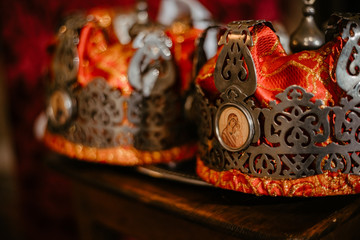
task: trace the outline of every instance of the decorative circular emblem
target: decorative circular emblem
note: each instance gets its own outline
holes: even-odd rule
[[[50,96],[47,109],[47,115],[49,119],[51,124],[56,127],[62,126],[66,124],[72,116],[73,112],[73,102],[69,94],[66,92],[62,90],[57,90]]]
[[[253,137],[254,133],[253,121],[249,112],[246,108],[241,105],[237,105],[230,103],[221,106],[216,115],[215,123],[216,135],[221,145],[226,149],[230,151],[238,151],[246,148],[250,143]]]

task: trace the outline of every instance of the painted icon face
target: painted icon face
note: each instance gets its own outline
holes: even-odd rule
[[[250,127],[248,119],[244,112],[240,109],[234,106],[226,106],[221,112],[219,116],[217,124],[218,124],[218,137],[221,143],[225,148],[233,150],[241,149],[248,140],[250,132]]]

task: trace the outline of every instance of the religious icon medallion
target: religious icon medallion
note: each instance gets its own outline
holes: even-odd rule
[[[66,124],[69,120],[71,117],[73,113],[73,103],[71,98],[67,92],[60,90],[56,90],[51,96],[49,100],[47,111],[47,114],[51,123],[55,126],[62,126]]]
[[[240,105],[237,105],[229,103],[222,106],[217,113],[215,124],[216,132],[217,137],[222,146],[226,149],[230,151],[238,151],[247,147],[251,141],[251,137],[253,134],[253,123],[248,110]]]

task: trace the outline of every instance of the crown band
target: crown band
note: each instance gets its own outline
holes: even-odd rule
[[[145,98],[139,93],[134,91],[130,96],[122,96],[120,91],[109,86],[105,80],[101,78],[97,78],[90,82],[86,87],[82,88],[74,87],[67,90],[56,89],[50,98],[48,106],[49,126],[50,131],[61,135],[70,141],[92,147],[97,147],[101,148],[119,146],[119,145],[126,146],[134,145],[137,149],[144,150],[158,150],[170,148],[177,144],[185,141],[186,137],[184,131],[186,123],[180,121],[181,117],[181,100],[174,91],[174,88],[170,89],[161,95],[153,95]],[[66,124],[58,126],[56,123],[65,123],[65,120],[61,120],[66,116]],[[65,106],[69,106],[68,110]]]
[[[234,151],[229,149],[219,132],[212,129],[219,129],[220,122],[216,116],[221,108],[235,108],[229,102],[237,105],[236,98],[232,99],[227,98],[223,95],[223,100],[227,102],[218,106],[209,104],[206,97],[198,90],[199,112],[203,113],[200,129],[201,136],[205,136],[200,139],[200,146],[201,158],[207,166],[219,170],[238,169],[250,175],[260,177],[271,177],[272,179],[295,178],[320,174],[327,170],[334,172],[338,171],[360,175],[360,141],[359,137],[360,117],[360,111],[357,107],[360,103],[360,98],[354,98],[350,100],[344,98],[340,101],[342,106],[326,107],[321,100],[311,101],[312,95],[299,86],[290,86],[282,93],[276,96],[279,102],[270,102],[269,108],[255,108],[251,100],[241,106],[246,106],[251,116],[255,116],[253,121],[255,134],[251,145],[243,151]],[[236,89],[231,88],[228,95],[241,95]],[[208,126],[214,122],[214,127],[208,128]],[[208,148],[208,144],[213,147]],[[229,111],[237,111],[232,109]]]

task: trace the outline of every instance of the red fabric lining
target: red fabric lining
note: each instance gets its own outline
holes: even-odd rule
[[[254,95],[264,107],[269,101],[274,100],[276,95],[291,85],[298,85],[306,89],[305,90],[314,94],[316,99],[320,99],[324,100],[326,104],[336,104],[344,94],[343,90],[336,84],[335,73],[335,65],[344,42],[341,38],[337,38],[317,50],[311,51],[303,51],[295,54],[287,55],[282,47],[278,38],[274,32],[266,26],[257,26],[251,32],[255,46],[250,48],[257,72],[257,88]],[[216,61],[221,48],[219,48],[218,53],[215,57],[209,60],[201,70],[196,80],[197,83],[211,99],[218,96],[219,92],[216,89],[214,82],[213,74]]]

